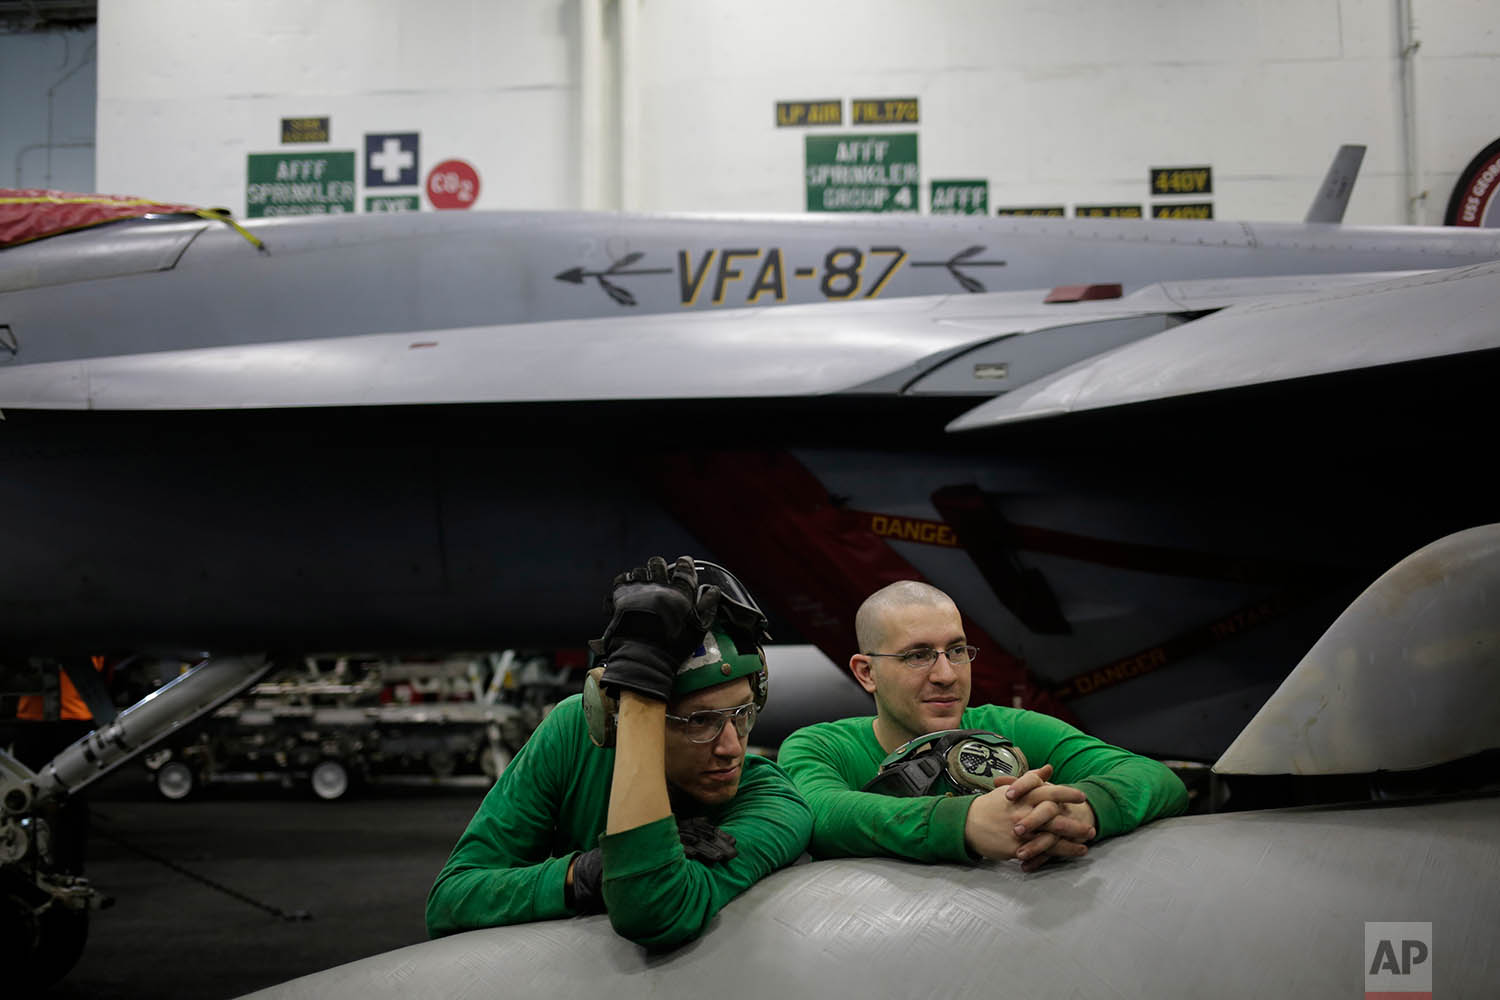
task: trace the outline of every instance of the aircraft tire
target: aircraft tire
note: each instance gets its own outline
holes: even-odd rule
[[[38,994],[64,977],[78,961],[87,939],[88,915],[86,911],[50,907],[40,914],[34,912],[34,904],[16,893],[6,892],[0,899],[0,960],[5,964],[7,987],[15,986],[22,997]]]
[[[181,801],[191,796],[196,789],[198,781],[191,767],[179,761],[172,761],[165,764],[156,772],[155,781],[156,789],[162,797],[171,801]]]
[[[343,764],[335,760],[324,760],[314,767],[310,776],[310,782],[313,793],[321,800],[332,801],[341,798],[348,790],[350,783],[349,773]]]

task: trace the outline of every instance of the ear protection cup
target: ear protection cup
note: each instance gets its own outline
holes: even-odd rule
[[[749,676],[752,698],[756,706],[757,715],[764,710],[768,697],[768,670],[766,664],[764,649],[758,649],[761,665],[761,671]]]
[[[901,797],[981,794],[994,788],[997,776],[1018,777],[1029,768],[1024,753],[1005,737],[984,730],[947,730],[923,735],[898,747],[885,758],[878,773],[860,790]]]
[[[600,748],[612,748],[615,744],[618,703],[603,690],[600,681],[605,668],[602,664],[589,670],[586,675],[582,695],[582,705],[591,741]]]

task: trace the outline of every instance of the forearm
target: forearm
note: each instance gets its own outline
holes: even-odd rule
[[[1034,712],[1020,712],[1013,715],[1015,739],[1035,766],[1050,762],[1054,767],[1052,781],[1084,790],[1097,821],[1097,837],[1101,839],[1123,833],[1153,819],[1185,812],[1187,805],[1186,788],[1171,770],[1158,762],[1104,742],[1050,716]]]
[[[812,825],[811,813],[784,776],[770,762],[762,761],[750,770],[735,803],[721,820],[721,828],[734,834],[739,851],[732,860],[709,864],[685,857],[674,821],[656,822],[601,839],[605,870],[603,890],[611,923],[619,934],[651,949],[671,948],[698,937],[727,903],[766,875],[795,861],[803,853]]]
[[[572,912],[564,902],[563,883],[571,857],[549,858],[538,864],[506,868],[481,867],[452,863],[441,873],[429,893],[426,904],[426,925],[429,936],[434,937],[479,928],[570,916]]]
[[[1188,805],[1187,791],[1181,780],[1166,766],[1148,758],[1136,757],[1104,773],[1096,774],[1071,783],[1086,793],[1096,818],[1099,839],[1128,832],[1152,820],[1184,813]]]
[[[620,699],[615,760],[606,829],[611,836],[672,815],[665,776],[665,704],[630,691],[622,691]]]
[[[967,797],[898,798],[844,789],[805,794],[816,820],[809,850],[817,857],[893,856],[926,862],[971,860],[963,835],[969,802]]]
[[[805,731],[785,740],[778,758],[811,810],[814,822],[809,850],[816,857],[895,856],[924,862],[970,860],[963,837],[969,802],[959,798],[898,798],[855,790],[874,774],[859,774],[836,746],[837,738],[814,736]]]

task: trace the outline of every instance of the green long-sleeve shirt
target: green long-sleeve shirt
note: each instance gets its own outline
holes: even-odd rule
[[[669,948],[697,937],[723,905],[764,876],[794,861],[803,852],[811,830],[811,814],[783,771],[766,759],[747,754],[737,795],[721,806],[708,807],[674,791],[673,808],[685,815],[704,815],[735,837],[738,855],[726,863],[706,864],[685,858],[674,819],[670,816],[611,836],[604,834],[615,751],[598,748],[589,741],[579,696],[563,700],[540,725],[483,800],[428,894],[426,916],[431,937],[470,929],[575,915],[564,900],[565,873],[576,854],[599,845],[602,857],[602,892],[610,921],[618,933],[650,948]]]
[[[972,860],[964,841],[964,828],[973,796],[894,797],[858,791],[877,773],[886,753],[873,732],[873,717],[859,717],[808,726],[786,737],[777,757],[813,811],[814,830],[809,850],[817,857],[888,855],[929,862]],[[1164,765],[1098,740],[1049,715],[1000,706],[977,706],[964,710],[961,728],[985,729],[1007,737],[1023,751],[1031,768],[1053,764],[1052,781],[1083,789],[1095,814],[1099,839],[1128,831],[1151,819],[1184,813],[1188,800],[1183,782]]]

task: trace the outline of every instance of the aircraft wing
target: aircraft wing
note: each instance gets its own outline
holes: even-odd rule
[[[1242,302],[1211,315],[1072,365],[969,411],[949,424],[949,431],[971,430],[1054,416],[1500,348],[1500,261],[1471,266],[1402,275],[1309,293]]]
[[[1331,275],[1212,279],[1154,284],[1123,298],[1051,303],[1046,289],[954,296],[933,296],[699,313],[653,314],[379,333],[113,355],[0,367],[0,408],[136,410],[239,409],[429,404],[820,396],[830,394],[995,395],[1145,337],[1154,342],[1171,327],[1205,312],[1311,292],[1337,297],[1386,275]]]

